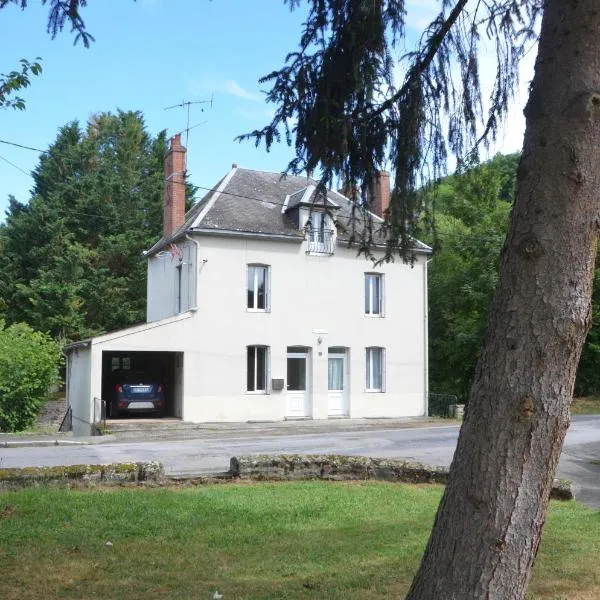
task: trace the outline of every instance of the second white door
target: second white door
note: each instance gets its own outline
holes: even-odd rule
[[[348,389],[347,380],[347,356],[346,351],[329,352],[328,359],[328,416],[348,416],[348,406],[347,393]]]

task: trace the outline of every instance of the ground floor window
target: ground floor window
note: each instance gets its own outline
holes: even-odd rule
[[[258,392],[267,393],[268,350],[267,346],[247,346],[247,392]]]
[[[369,391],[379,392],[383,391],[384,371],[384,349],[379,347],[368,347],[366,350],[366,390]]]

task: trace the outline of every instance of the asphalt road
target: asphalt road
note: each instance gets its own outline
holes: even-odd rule
[[[445,466],[449,465],[455,448],[458,431],[458,425],[409,428],[380,428],[376,426],[365,430],[339,431],[322,431],[290,430],[285,433],[256,429],[250,434],[238,431],[224,435],[217,432],[195,439],[128,441],[75,446],[0,448],[0,467],[48,466],[78,464],[97,464],[146,460],[162,461],[168,474],[196,474],[227,470],[231,456],[255,454],[304,453],[333,453],[396,458],[419,461],[427,464]],[[557,476],[575,482],[578,500],[595,508],[600,508],[600,465],[592,461],[600,461],[600,416],[574,416],[563,450]]]

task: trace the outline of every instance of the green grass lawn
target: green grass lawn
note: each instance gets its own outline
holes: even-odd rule
[[[5,600],[89,598],[120,599],[208,599],[218,589],[226,600],[316,598],[347,599],[402,598],[417,567],[441,493],[441,487],[368,482],[358,483],[303,482],[299,483],[218,485],[175,489],[110,489],[101,491],[34,489],[0,494],[0,598]],[[529,599],[600,599],[600,514],[571,502],[552,504],[529,595]]]

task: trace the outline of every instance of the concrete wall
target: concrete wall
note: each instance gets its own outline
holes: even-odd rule
[[[68,355],[67,372],[67,400],[72,410],[72,427],[75,435],[90,435],[93,417],[92,413],[93,409],[93,399],[91,391],[91,346],[85,347],[78,347],[71,350]]]

